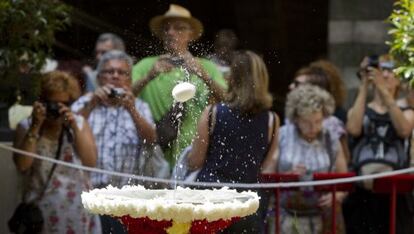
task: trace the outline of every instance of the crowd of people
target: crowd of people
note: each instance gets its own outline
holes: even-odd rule
[[[293,78],[285,105],[285,120],[271,110],[273,99],[269,91],[269,74],[261,56],[249,50],[236,50],[238,39],[232,30],[222,30],[217,35],[215,54],[205,58],[194,57],[189,50],[190,43],[198,39],[203,33],[203,24],[186,9],[172,4],[166,13],[152,18],[149,24],[151,32],[163,43],[165,53],[141,59],[135,64],[126,51],[122,38],[110,33],[100,35],[95,45],[96,67],[83,67],[83,77],[75,79],[71,69],[60,69],[46,73],[42,79],[39,100],[34,103],[32,115],[18,124],[14,146],[20,149],[71,163],[131,174],[139,174],[140,160],[145,146],[160,146],[171,171],[179,161],[190,172],[196,172],[192,179],[200,182],[259,183],[261,173],[281,173],[298,174],[303,180],[315,173],[341,173],[352,171],[360,175],[382,172],[410,166],[411,137],[414,124],[414,92],[393,73],[394,63],[390,55],[368,56],[362,60],[358,74],[361,85],[354,103],[349,110],[344,109],[345,88],[338,69],[327,60],[317,60],[298,70]],[[138,183],[127,179],[99,173],[87,173],[15,153],[14,159],[17,169],[25,175],[24,201],[36,203],[42,212],[44,222],[41,233],[127,233],[114,217],[89,215],[81,206],[80,192],[93,188],[103,188],[108,185],[119,186]],[[374,193],[369,181],[358,185],[354,192],[337,192],[336,227],[337,233],[388,233],[388,196]],[[282,192],[280,198],[281,233],[328,233],[331,228],[330,210],[333,200],[331,194],[305,189]],[[222,233],[265,233],[267,217],[271,196],[265,192],[258,190],[262,198],[261,206],[257,213],[234,224]],[[411,193],[398,196],[397,219],[397,233],[414,233],[414,201]],[[192,83],[196,88],[196,95],[187,102],[177,103],[170,94],[174,86],[184,81]]]

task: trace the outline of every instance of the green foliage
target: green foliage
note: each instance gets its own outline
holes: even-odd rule
[[[394,3],[394,9],[388,20],[392,26],[388,33],[392,36],[392,40],[387,43],[390,45],[390,54],[395,58],[396,62],[396,67],[395,72],[401,77],[406,80],[409,80],[411,86],[414,85],[414,0],[400,0]]]
[[[46,57],[50,56],[52,52],[52,46],[55,40],[55,32],[64,29],[70,22],[69,13],[71,8],[57,0],[0,0],[0,97],[0,101],[12,102],[14,98],[16,90],[20,88],[22,82],[27,82],[22,80],[22,74],[25,74],[26,79],[31,79],[32,86],[35,85],[41,68],[45,62]]]

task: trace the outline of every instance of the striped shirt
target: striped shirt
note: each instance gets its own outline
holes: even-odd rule
[[[91,111],[88,120],[90,125],[96,142],[98,153],[97,164],[96,168],[112,171],[135,174],[137,172],[140,149],[142,143],[133,120],[128,111],[124,107],[99,105]],[[121,186],[129,183],[127,178],[114,177],[109,175],[98,173],[91,173],[92,184],[96,187],[104,186],[111,184],[115,186]],[[136,109],[149,123],[154,124],[149,106],[143,101],[136,99],[135,103]],[[92,95],[86,94],[78,99],[72,106],[72,111],[77,112],[83,108],[91,99]]]
[[[329,136],[332,133],[323,127],[320,136],[311,142],[308,142],[300,136],[297,127],[293,124],[287,124],[280,128],[279,135],[279,143],[278,172],[281,173],[292,171],[293,167],[300,164],[306,166],[307,173],[328,172],[330,167],[334,172],[336,158],[339,148],[339,140]],[[301,210],[311,210],[317,208],[318,199],[320,194],[306,188],[305,190],[295,191],[288,191],[281,194],[281,206],[286,209]],[[308,180],[307,175],[301,179]],[[328,135],[330,139],[327,139]]]

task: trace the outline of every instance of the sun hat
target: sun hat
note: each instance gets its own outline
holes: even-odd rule
[[[191,14],[189,10],[179,5],[174,4],[170,4],[169,10],[162,15],[159,15],[152,18],[149,23],[149,26],[153,34],[157,37],[161,39],[162,37],[162,27],[165,20],[170,19],[178,19],[183,20],[190,24],[192,28],[194,33],[193,32],[192,40],[196,40],[202,35],[203,31],[203,26],[201,22],[197,19],[191,16]]]

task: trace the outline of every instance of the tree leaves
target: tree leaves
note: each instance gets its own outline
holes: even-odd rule
[[[414,15],[414,1],[410,0],[400,0],[394,3],[394,9],[388,20],[393,27],[387,33],[391,35],[392,40],[387,42],[390,47],[390,53],[396,61],[397,68],[393,71],[402,78],[410,81],[410,84],[414,84]]]
[[[21,79],[22,72],[36,77],[45,62],[46,57],[50,56],[52,52],[52,46],[55,40],[55,32],[64,29],[70,22],[69,14],[70,7],[57,0],[0,0],[0,92],[0,101],[4,101],[10,98],[19,87],[19,83]]]

